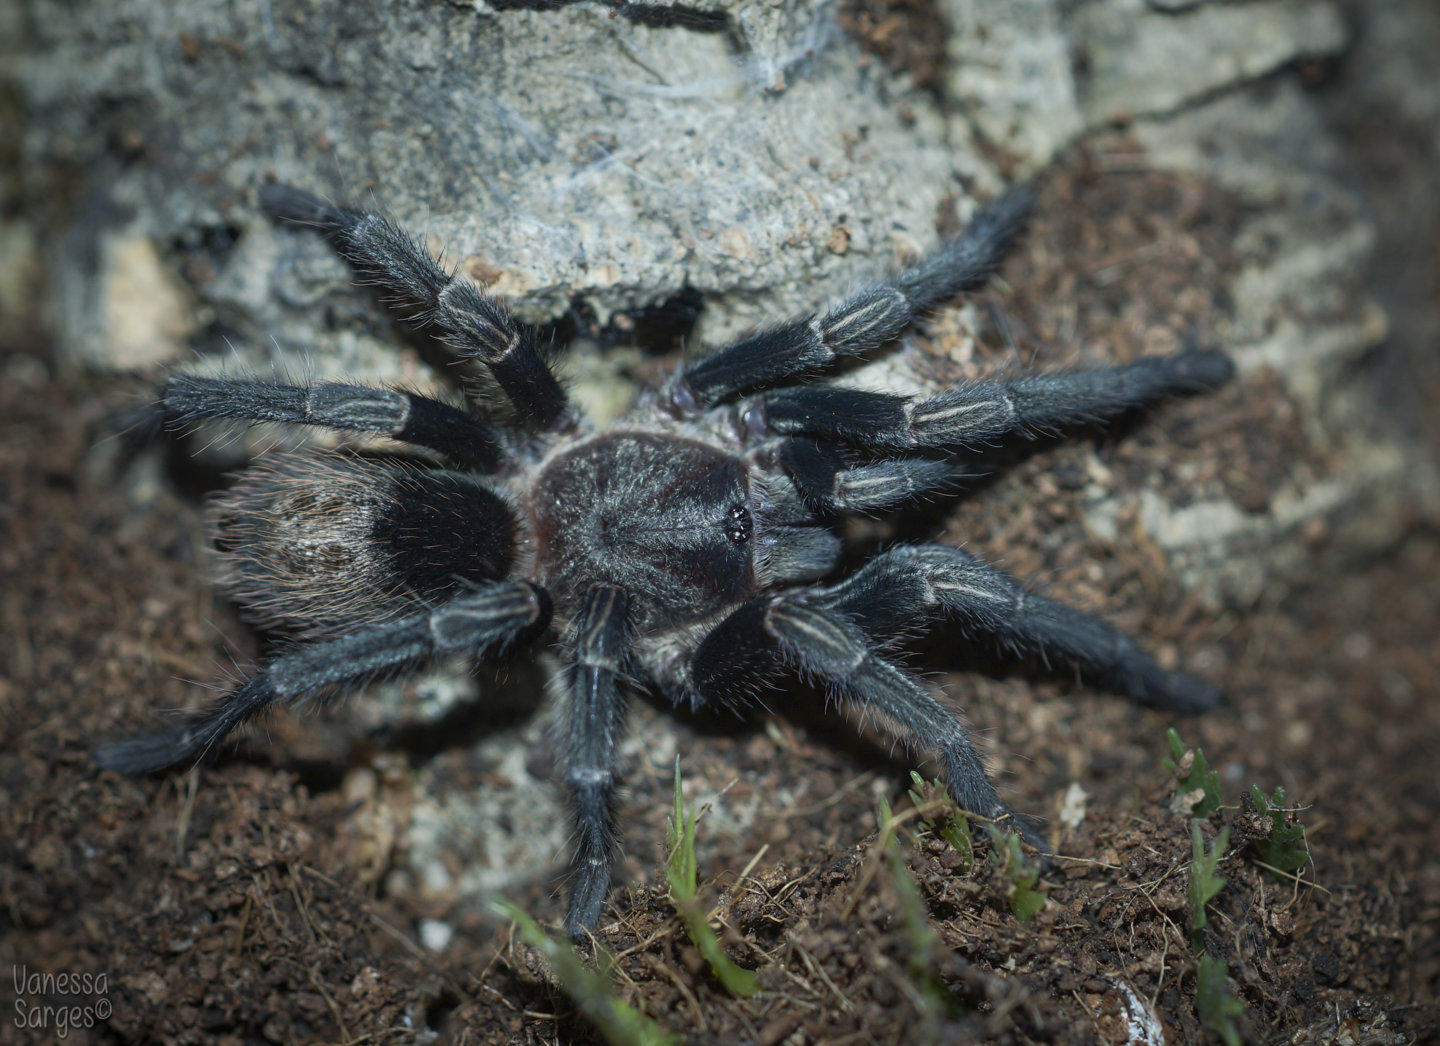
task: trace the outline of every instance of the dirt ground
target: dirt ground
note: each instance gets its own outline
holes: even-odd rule
[[[0,763],[0,956],[17,970],[0,1041],[52,1041],[68,1021],[74,1041],[551,1043],[595,1039],[536,952],[500,917],[386,887],[391,850],[375,841],[385,796],[401,828],[406,777],[424,759],[483,790],[490,768],[470,764],[461,748],[422,752],[304,748],[325,722],[278,714],[268,731],[202,770],[133,781],[91,767],[91,746],[152,724],[155,710],[196,704],[219,663],[257,655],[260,642],[203,580],[204,534],[176,446],[122,434],[153,385],[57,375],[41,340],[6,348],[0,380],[0,696],[5,742]],[[881,737],[828,716],[800,694],[785,716],[756,709],[745,720],[675,716],[655,701],[636,701],[635,730],[676,735],[687,782],[757,805],[754,827],[738,840],[699,830],[699,872],[733,958],[758,972],[761,992],[735,1000],[711,977],[657,881],[671,782],[653,767],[632,771],[621,812],[629,848],[600,938],[614,955],[615,993],[690,1042],[1202,1042],[1187,900],[1192,824],[1171,808],[1164,716],[1063,680],[981,658],[980,670],[933,677],[962,703],[1013,806],[1042,816],[1062,857],[1043,876],[1048,902],[1032,923],[1019,923],[1005,904],[1009,882],[982,853],[972,870],[941,840],[905,841],[905,862],[924,902],[931,940],[921,956],[893,878],[874,851],[878,798],[904,812],[910,764]],[[1229,707],[1177,726],[1218,767],[1226,806],[1203,823],[1206,840],[1230,826],[1203,946],[1227,965],[1245,1040],[1278,1043],[1399,1043],[1440,1040],[1440,876],[1436,755],[1440,750],[1440,534],[1421,522],[1385,557],[1358,564],[1335,556],[1317,527],[1314,576],[1248,611],[1204,612],[1144,547],[1097,548],[1081,526],[1078,490],[1096,459],[1117,491],[1157,472],[1218,484],[1262,512],[1271,479],[1301,447],[1293,409],[1274,377],[1261,374],[1106,435],[1031,455],[964,503],[907,528],[887,522],[860,538],[929,532],[969,543],[1060,598],[1103,613],[1167,659],[1226,685]],[[1167,175],[1103,175],[1079,155],[1048,182],[1034,229],[992,300],[1024,357],[1042,365],[1082,346],[1097,359],[1127,359],[1180,331],[1204,345],[1224,301],[1212,295],[1234,217],[1223,198]],[[1283,788],[1312,856],[1297,878],[1272,876],[1243,844],[1261,828],[1239,803],[1251,784]],[[923,342],[940,377],[964,376],[1010,358],[1001,345],[958,363],[941,316]],[[550,879],[511,899],[554,928],[562,903]],[[1122,261],[1163,232],[1192,246],[1135,268]],[[936,673],[956,667],[952,635],[919,646],[917,662]],[[1062,829],[1058,807],[1072,781],[1087,795],[1079,826]],[[424,920],[444,920],[457,931],[443,952],[422,945]],[[91,980],[37,985],[23,978],[41,971],[93,975]],[[800,778],[811,801],[784,807],[773,796]]]

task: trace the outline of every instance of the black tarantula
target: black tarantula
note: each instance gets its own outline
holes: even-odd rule
[[[597,924],[611,882],[617,752],[629,681],[649,680],[678,704],[739,703],[784,675],[806,677],[850,705],[878,714],[905,740],[944,757],[949,790],[964,809],[988,818],[1010,818],[957,716],[885,651],[929,618],[944,618],[1021,656],[1071,668],[1144,704],[1191,714],[1220,704],[1222,693],[1198,678],[1162,668],[1125,635],[1102,621],[1036,595],[966,551],[934,544],[889,546],[849,576],[835,577],[843,546],[836,527],[846,513],[887,509],[956,486],[963,451],[1071,429],[1225,383],[1233,367],[1223,354],[1196,350],[1115,367],[969,383],[924,397],[887,394],[801,380],[896,338],[917,315],[986,281],[1025,224],[1034,196],[1016,189],[980,209],[964,233],[936,255],[830,310],[743,338],[684,366],[621,421],[601,432],[573,405],[537,350],[533,333],[468,281],[448,274],[411,236],[380,215],[349,210],[293,188],[270,183],[260,198],[272,215],[320,229],[348,261],[465,358],[485,364],[522,419],[514,429],[412,391],[338,383],[301,384],[179,375],[167,381],[162,409],[174,423],[213,418],[290,423],[385,436],[438,453],[450,467],[329,453],[283,455],[249,471],[221,504],[217,534],[239,602],[267,622],[300,630],[300,640],[187,725],[100,748],[99,765],[134,774],[194,758],[271,705],[328,697],[452,654],[487,655],[522,640],[546,638],[564,652],[564,780],[573,800],[577,847],[565,929],[578,939]]]

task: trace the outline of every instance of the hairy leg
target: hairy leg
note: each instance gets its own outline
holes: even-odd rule
[[[804,435],[893,452],[922,448],[993,445],[1039,433],[1057,433],[1150,406],[1165,398],[1211,391],[1233,376],[1234,366],[1224,354],[1211,351],[1192,351],[1172,356],[1143,358],[1125,366],[1022,377],[1014,381],[981,381],[924,398],[818,385],[779,389],[758,395],[741,406],[749,429],[757,434]]]
[[[613,585],[597,585],[589,591],[577,622],[576,660],[567,677],[566,732],[564,779],[573,800],[577,833],[571,894],[564,927],[571,939],[581,940],[599,921],[610,885],[616,833],[613,803],[618,745],[623,726],[625,706],[619,679],[629,648],[625,594]]]
[[[207,418],[224,418],[255,422],[293,423],[338,430],[386,435],[398,441],[439,451],[457,464],[480,471],[491,472],[501,464],[502,453],[496,431],[457,408],[427,397],[396,389],[340,383],[291,385],[252,379],[175,375],[168,379],[160,402],[168,423],[181,425]]]
[[[460,356],[487,364],[501,388],[530,423],[541,429],[558,423],[569,409],[565,394],[540,355],[528,328],[515,322],[501,304],[481,293],[470,281],[446,272],[412,236],[379,214],[356,211],[335,205],[302,190],[271,182],[261,190],[261,203],[276,217],[317,227],[327,234],[338,250],[356,269],[395,296],[398,305],[418,310],[416,320],[433,328]]]
[[[817,604],[845,616],[878,642],[914,629],[917,621],[935,615],[959,620],[969,633],[1020,654],[1034,655],[1047,664],[1073,668],[1093,681],[1112,688],[1143,704],[1185,714],[1204,712],[1224,704],[1223,692],[1195,676],[1162,668],[1127,635],[1102,620],[1028,592],[1009,575],[954,547],[930,545],[893,547],[843,581],[815,595]]]
[[[479,655],[504,645],[538,623],[549,612],[549,600],[537,587],[525,582],[499,582],[473,590],[433,610],[353,634],[299,646],[270,660],[260,671],[188,725],[102,746],[92,755],[99,767],[132,774],[153,771],[202,756],[225,736],[271,706],[353,690],[379,678],[395,676],[412,670],[437,657],[459,653]]]
[[[869,288],[822,316],[801,318],[722,347],[683,369],[671,382],[668,397],[678,408],[691,411],[722,402],[743,392],[769,387],[813,371],[841,357],[865,353],[896,337],[918,315],[958,293],[979,288],[987,281],[1024,227],[1034,200],[1033,190],[1022,186],[992,201],[977,212],[964,233],[934,255],[888,282]]]
[[[787,668],[797,671],[864,712],[874,713],[910,745],[939,752],[946,765],[948,791],[963,809],[991,820],[1012,822],[1034,846],[1044,849],[1042,837],[999,798],[957,715],[941,705],[920,681],[876,652],[874,639],[842,613],[806,602],[805,597],[783,595],[751,602],[730,615],[699,645],[690,663],[690,682],[702,699],[728,703],[759,691]]]

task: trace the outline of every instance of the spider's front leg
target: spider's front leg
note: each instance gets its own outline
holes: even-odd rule
[[[1225,697],[1219,689],[1195,676],[1163,668],[1124,632],[1095,617],[1028,592],[1010,576],[962,550],[944,545],[897,546],[876,557],[853,575],[822,592],[816,599],[822,607],[856,623],[875,643],[912,629],[917,617],[942,616],[958,620],[969,633],[1019,654],[1033,655],[1047,665],[1073,668],[1092,681],[1112,688],[1145,705],[1182,714],[1197,714],[1221,706]]]
[[[1169,397],[1199,394],[1218,388],[1233,376],[1234,364],[1221,352],[1196,350],[1169,356],[1145,357],[1127,365],[1069,372],[1030,375],[1010,381],[979,381],[924,398],[821,385],[788,387],[756,395],[741,405],[747,425],[755,433],[814,437],[895,453],[925,448],[1000,445],[1019,437],[1059,433],[1149,407]]]
[[[886,283],[869,287],[822,316],[800,318],[729,344],[686,366],[672,381],[667,394],[676,406],[688,412],[719,404],[741,393],[786,383],[844,357],[864,354],[898,336],[916,317],[957,294],[983,287],[1025,226],[1036,196],[1030,186],[1020,186],[987,203],[977,211],[964,232],[940,251]]]
[[[788,475],[810,511],[823,514],[835,514],[844,511],[875,511],[892,508],[931,493],[938,493],[957,486],[966,473],[954,462],[937,458],[901,457],[864,464],[848,464],[832,444],[801,437],[790,437],[778,442],[773,449],[773,462]]]
[[[330,696],[417,669],[434,658],[461,653],[477,656],[505,645],[546,620],[550,607],[546,593],[528,582],[497,582],[477,587],[432,610],[335,638],[300,645],[272,659],[254,676],[187,725],[118,742],[96,749],[93,758],[100,767],[130,774],[150,772],[202,756],[228,734],[273,705]]]
[[[784,667],[799,672],[864,712],[875,712],[910,744],[938,752],[946,764],[948,791],[963,809],[988,819],[1012,823],[1037,849],[1047,849],[1041,835],[1000,800],[958,717],[939,703],[917,679],[876,652],[876,641],[842,612],[822,605],[814,597],[788,594],[751,601],[727,617],[701,642],[690,662],[690,683],[703,699],[727,703],[743,700],[766,686]]]

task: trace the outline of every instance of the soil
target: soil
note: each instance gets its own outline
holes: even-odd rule
[[[654,701],[636,701],[634,730],[676,735],[686,781],[758,808],[743,839],[697,828],[702,892],[733,959],[759,973],[760,993],[731,998],[688,939],[660,874],[670,768],[632,768],[621,814],[629,850],[598,939],[612,956],[614,994],[691,1043],[1221,1042],[1197,1016],[1196,947],[1225,964],[1245,1041],[1301,1044],[1436,1042],[1440,1025],[1440,798],[1434,764],[1440,748],[1440,533],[1420,522],[1383,558],[1349,563],[1314,529],[1315,574],[1304,586],[1278,587],[1255,609],[1204,610],[1143,544],[1100,547],[1081,525],[1080,489],[1097,475],[1119,492],[1162,474],[1166,485],[1219,484],[1257,511],[1296,455],[1312,455],[1280,380],[1262,373],[1114,432],[1032,454],[925,527],[971,545],[1057,597],[1108,616],[1164,659],[1226,685],[1228,708],[1182,724],[1065,679],[980,656],[977,671],[931,677],[962,703],[1008,800],[1042,817],[1058,853],[1039,883],[1049,900],[1028,924],[1010,913],[1011,883],[982,836],[974,864],[909,820],[899,836],[906,876],[897,877],[875,845],[879,799],[906,816],[909,761],[869,728],[827,716],[801,693],[783,716],[756,707],[742,721],[674,715]],[[321,725],[292,715],[202,770],[136,780],[94,770],[89,749],[152,723],[155,709],[195,705],[219,663],[259,648],[232,608],[204,584],[204,529],[168,442],[140,439],[128,425],[151,385],[59,374],[41,346],[10,347],[1,360],[0,701],[7,739],[0,760],[0,952],[16,969],[16,1009],[6,1008],[0,1041],[51,1041],[67,1021],[74,1041],[534,1043],[597,1040],[540,955],[500,916],[386,887],[387,847],[373,845],[380,807],[422,757],[485,781],[459,751],[324,751],[325,773],[287,747]],[[917,351],[960,376],[1006,364],[1122,360],[1172,340],[1210,344],[1234,208],[1206,187],[1157,173],[1108,174],[1079,154],[1048,182],[1034,229],[986,303],[1007,331],[964,353],[954,313],[933,319]],[[1205,929],[1193,935],[1188,890],[1194,828],[1164,761],[1171,724],[1218,769],[1225,806],[1198,823],[1207,846],[1229,827]],[[1285,789],[1285,823],[1302,824],[1309,860],[1296,876],[1267,872],[1251,844],[1267,824],[1240,801],[1251,785]],[[547,880],[512,900],[554,929],[563,903]],[[936,673],[956,666],[953,634],[916,647],[915,663]],[[443,951],[425,946],[427,919],[455,927]],[[99,980],[25,984],[38,971],[94,975]],[[1062,800],[1083,789],[1083,820],[1061,820]],[[905,915],[918,890],[924,927]],[[809,800],[784,805],[799,779]],[[1155,241],[1175,249],[1137,256]]]

